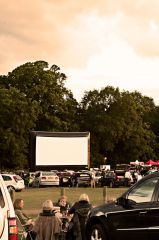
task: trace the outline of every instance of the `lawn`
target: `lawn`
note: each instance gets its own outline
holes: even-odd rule
[[[103,188],[69,188],[51,187],[48,187],[44,188],[27,188],[23,190],[20,192],[15,192],[14,195],[14,199],[17,198],[21,198],[23,199],[25,204],[24,209],[24,210],[34,216],[33,212],[39,212],[41,208],[42,204],[45,200],[50,199],[54,202],[56,202],[60,196],[60,195],[64,193],[68,198],[69,203],[75,203],[73,202],[78,201],[80,194],[84,193],[88,194],[88,195],[93,206],[96,206],[103,203],[104,201],[104,195],[105,197],[106,195],[105,200],[108,201],[112,199],[115,199],[120,196],[123,192],[125,192],[127,188],[111,188],[107,187]]]

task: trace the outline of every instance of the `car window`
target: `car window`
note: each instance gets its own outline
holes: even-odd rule
[[[55,176],[57,175],[53,172],[44,172],[43,171],[42,176]]]
[[[154,178],[152,179],[148,179],[136,187],[129,193],[128,198],[129,199],[133,200],[138,203],[144,202],[148,202],[151,201],[154,190],[157,182],[158,182],[158,178]]]
[[[18,180],[22,180],[22,178],[18,175],[16,175],[16,179]]]
[[[3,180],[6,181],[11,181],[11,177],[6,175],[2,175]]]
[[[89,175],[87,174],[80,174],[80,177],[89,177]]]

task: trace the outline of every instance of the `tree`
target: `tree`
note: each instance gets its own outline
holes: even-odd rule
[[[93,165],[98,165],[102,163],[104,159],[104,157],[108,157],[108,162],[114,165],[117,163],[122,162],[128,163],[137,159],[141,159],[142,160],[147,157],[155,156],[154,149],[155,143],[155,136],[150,127],[148,123],[144,121],[145,115],[149,112],[152,107],[154,107],[153,103],[150,99],[143,97],[140,93],[134,92],[135,93],[124,92],[120,93],[118,88],[114,89],[115,88],[109,86],[99,91],[95,90],[86,93],[81,103],[81,129],[88,129],[91,133],[91,145],[92,149],[91,154],[91,158],[93,161]]]
[[[17,68],[8,74],[7,84],[9,87],[12,86],[18,89],[25,94],[27,98],[31,99],[39,104],[40,112],[36,125],[37,130],[67,131],[73,128],[73,129],[77,127],[73,119],[72,115],[76,114],[77,106],[77,101],[73,97],[72,92],[64,87],[64,83],[66,79],[66,75],[60,72],[60,68],[54,64],[48,69],[48,63],[44,61],[37,61],[33,63],[27,63]]]
[[[0,117],[1,115],[0,122],[0,142],[1,164],[1,168],[7,168],[26,167],[27,165],[28,138],[29,134],[29,129],[33,128],[38,115],[38,107],[35,101],[31,101],[27,98],[27,102],[24,94],[19,92],[16,88],[11,87],[10,89],[0,89]]]
[[[74,119],[77,111],[77,102],[73,97],[71,91],[65,88],[64,85],[66,79],[66,75],[60,72],[60,68],[53,64],[49,69],[47,61],[37,61],[35,62],[29,62],[16,68],[6,76],[0,76],[0,86],[1,92],[5,97],[3,102],[2,98],[1,116],[3,117],[3,123],[1,126],[1,132],[5,132],[5,135],[1,135],[3,144],[1,144],[1,150],[3,153],[3,158],[6,159],[6,166],[14,167],[20,165],[26,165],[26,159],[28,159],[29,150],[29,137],[28,135],[31,130],[44,131],[74,131],[79,128]],[[5,125],[4,118],[8,118],[9,120],[7,128],[5,130]],[[5,108],[8,114],[4,111]],[[5,143],[8,142],[5,147]],[[3,161],[4,166],[4,160]]]

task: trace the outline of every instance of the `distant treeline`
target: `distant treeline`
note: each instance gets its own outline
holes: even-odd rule
[[[37,61],[35,62],[29,62],[22,65],[5,75],[0,75],[0,165],[1,169],[28,169],[30,165],[30,151],[29,147],[30,133],[32,131],[74,132],[79,131],[83,132],[90,131],[91,161],[91,167],[95,167],[104,164],[111,164],[112,166],[118,163],[128,163],[135,160],[144,161],[148,159],[159,160],[159,107],[155,105],[153,99],[142,95],[138,92],[119,91],[119,89],[111,86],[107,86],[100,90],[96,90],[85,92],[81,102],[78,103],[70,90],[65,87],[66,75],[60,71],[59,67],[55,65],[50,66],[46,61]]]

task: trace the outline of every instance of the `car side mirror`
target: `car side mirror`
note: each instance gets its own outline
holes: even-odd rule
[[[121,197],[117,199],[117,205],[120,205],[124,207],[125,208],[130,208],[137,203],[133,200],[129,199],[128,199],[124,197]]]

